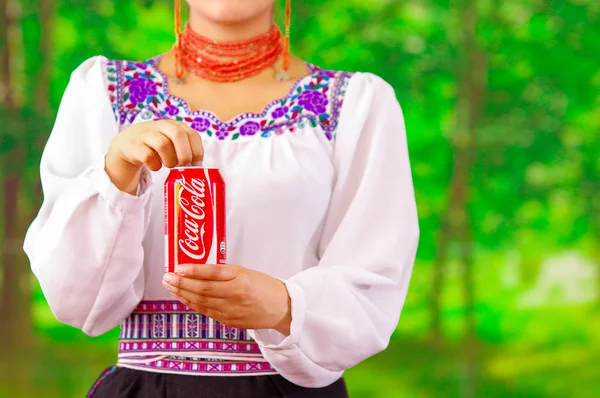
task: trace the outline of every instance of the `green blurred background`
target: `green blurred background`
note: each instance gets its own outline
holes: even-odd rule
[[[326,68],[367,71],[381,75],[394,86],[405,113],[422,232],[418,260],[401,322],[387,351],[346,372],[352,397],[467,397],[600,397],[600,57],[600,0],[293,0],[293,51],[302,57]],[[170,49],[173,41],[171,0],[0,0],[0,175],[2,191],[0,293],[0,398],[82,398],[101,369],[115,362],[116,331],[94,339],[53,319],[21,249],[23,235],[41,202],[38,173],[39,159],[70,72],[88,57],[101,53],[110,58],[144,59]]]

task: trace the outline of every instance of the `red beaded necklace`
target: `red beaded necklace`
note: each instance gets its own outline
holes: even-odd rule
[[[178,79],[182,78],[186,70],[191,72],[202,78],[219,82],[232,82],[256,75],[275,64],[281,54],[283,58],[282,70],[275,76],[279,80],[285,81],[290,79],[289,69],[290,53],[289,49],[290,43],[291,0],[286,0],[285,19],[285,36],[283,36],[279,28],[275,25],[266,33],[256,38],[246,41],[231,43],[218,43],[195,33],[187,24],[183,32],[181,32],[181,0],[175,0],[175,26],[176,42],[174,48],[176,75]]]
[[[283,45],[282,34],[279,28],[275,25],[265,34],[246,41],[223,43],[211,40],[198,34],[186,25],[175,48],[177,63],[177,76],[181,77],[184,70],[190,71],[201,78],[218,82],[233,82],[253,76],[274,65],[283,51]]]

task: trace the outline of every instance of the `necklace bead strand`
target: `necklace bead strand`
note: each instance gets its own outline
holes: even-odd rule
[[[218,82],[233,82],[256,75],[275,64],[284,51],[284,39],[281,31],[275,24],[267,33],[249,40],[232,43],[222,43],[208,39],[198,34],[187,25],[179,38],[179,44],[175,49],[176,60],[182,68],[193,73],[198,76],[205,79]]]

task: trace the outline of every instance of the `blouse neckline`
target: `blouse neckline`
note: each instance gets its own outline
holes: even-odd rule
[[[186,123],[199,132],[205,138],[219,141],[230,140],[252,140],[258,138],[267,138],[272,136],[303,129],[307,126],[320,128],[328,140],[333,140],[347,84],[352,74],[348,72],[325,70],[307,62],[310,73],[296,80],[285,97],[269,102],[260,113],[244,112],[224,123],[215,113],[205,110],[191,110],[189,105],[184,99],[168,93],[168,78],[156,66],[160,56],[141,62],[118,60],[107,61],[105,75],[107,87],[117,122],[121,125],[132,123],[139,117],[143,120],[171,119]]]
[[[261,113],[249,112],[242,112],[233,117],[226,120],[221,119],[217,114],[211,111],[202,109],[192,110],[187,100],[181,97],[171,94],[169,90],[169,79],[157,66],[158,62],[163,58],[164,54],[162,54],[146,61],[146,62],[159,79],[162,84],[162,90],[164,97],[181,104],[186,114],[191,117],[198,116],[204,116],[212,119],[222,126],[233,126],[241,120],[248,118],[263,118],[271,111],[273,107],[289,99],[296,91],[299,86],[319,73],[319,68],[308,62],[303,62],[309,70],[308,73],[295,80],[293,84],[284,97],[278,98],[267,103],[262,109]]]

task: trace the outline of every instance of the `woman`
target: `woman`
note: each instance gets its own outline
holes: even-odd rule
[[[143,63],[92,58],[84,62],[72,75],[42,159],[41,172],[45,201],[25,240],[25,249],[52,311],[59,320],[96,336],[121,324],[118,364],[102,374],[89,393],[89,397],[186,397],[201,396],[234,397],[347,397],[342,375],[344,371],[385,348],[396,325],[407,291],[419,234],[402,113],[392,88],[374,74],[327,71],[289,56],[287,38],[273,24],[274,0],[189,0],[190,20],[173,51]],[[182,268],[178,274],[164,274],[163,208],[162,187],[170,166],[200,164],[219,167],[227,185],[228,264]]]

